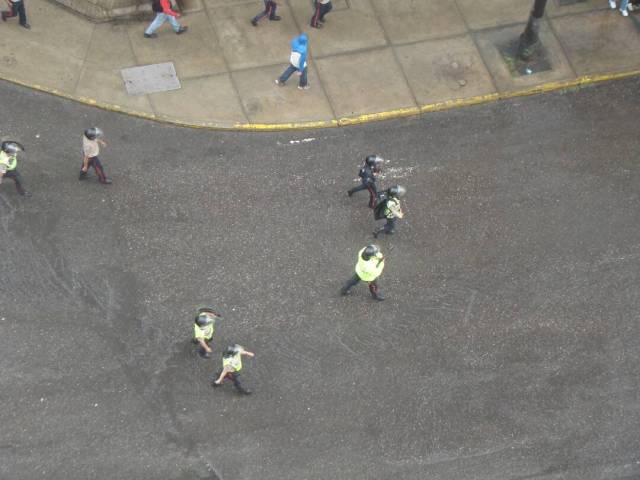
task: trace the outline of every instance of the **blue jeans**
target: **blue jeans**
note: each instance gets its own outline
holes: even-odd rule
[[[156,14],[156,17],[146,30],[145,33],[149,35],[153,33],[163,24],[167,21],[170,23],[175,33],[180,30],[180,25],[174,16],[168,15],[161,12]]]
[[[628,10],[627,9],[628,6],[629,0],[621,0],[620,9],[620,11]]]
[[[278,79],[279,83],[284,84],[290,77],[294,72],[299,71],[299,69],[293,65],[291,63]],[[300,78],[299,85],[301,87],[305,87],[307,84],[307,68],[305,67],[302,71]]]

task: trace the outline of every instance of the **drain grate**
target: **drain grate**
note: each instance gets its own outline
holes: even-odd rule
[[[128,68],[120,70],[128,95],[139,95],[180,89],[181,85],[172,62],[155,64]]]

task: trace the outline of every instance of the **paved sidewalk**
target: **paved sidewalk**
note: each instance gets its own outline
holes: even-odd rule
[[[589,0],[562,6],[563,0],[550,0],[540,29],[551,70],[513,77],[497,48],[521,34],[534,0],[420,0],[336,0],[323,30],[310,29],[311,0],[281,0],[278,13],[283,19],[279,22],[262,21],[256,28],[248,20],[262,8],[261,0],[190,0],[181,22],[189,27],[187,34],[176,36],[167,24],[160,29],[156,39],[144,39],[142,33],[148,22],[94,24],[46,0],[28,0],[27,11],[32,30],[21,29],[14,18],[0,25],[0,76],[116,108],[162,119],[208,126],[265,128],[269,125],[315,122],[319,126],[376,118],[376,113],[394,111],[388,115],[426,111],[440,103],[466,99],[471,101],[558,82],[570,82],[591,75],[640,70],[640,13],[626,18],[608,8],[607,0]],[[121,68],[173,61],[182,86],[181,90],[129,97],[120,74]],[[298,91],[295,76],[283,89],[273,83],[288,62],[290,39],[302,32],[310,34],[309,91]]]

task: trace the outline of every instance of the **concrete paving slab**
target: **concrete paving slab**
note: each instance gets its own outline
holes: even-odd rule
[[[124,108],[152,114],[153,110],[146,95],[128,95],[119,69],[114,69],[104,68],[100,65],[94,65],[86,63],[82,69],[74,94],[93,99],[99,99],[103,102],[118,105]]]
[[[498,91],[509,91],[528,87],[547,82],[569,79],[576,77],[558,42],[546,21],[541,21],[540,26],[540,38],[547,52],[552,69],[547,71],[535,72],[531,75],[519,76],[512,76],[505,62],[498,49],[498,45],[503,45],[518,37],[523,32],[525,24],[474,33],[482,57],[495,82]]]
[[[245,4],[251,4],[255,6],[256,12],[259,11],[260,7],[264,8],[263,0],[204,0],[206,8],[211,9],[210,13],[214,15],[216,14],[216,8],[225,6]],[[283,6],[280,3],[278,7]]]
[[[219,7],[214,9],[207,3],[207,8],[211,10],[210,18],[218,37],[220,46],[230,70],[234,70],[279,64],[288,60],[290,52],[290,42],[295,36],[299,35],[299,31],[287,6],[281,4],[277,13],[282,17],[282,21],[274,22],[264,19],[254,28],[249,21],[260,11],[260,4],[253,3]]]
[[[320,76],[333,108],[338,117],[350,116],[416,106],[416,103],[402,72],[390,47],[377,50],[320,59],[316,61]]]
[[[223,56],[220,51],[215,33],[210,25],[206,12],[202,11],[185,16],[180,19],[181,24],[189,27],[189,31],[181,35],[175,35],[168,23],[164,25],[157,31],[158,37],[153,39],[144,38],[143,34],[147,24],[131,24],[128,28],[128,33],[136,61],[135,65],[145,65],[172,61],[180,79],[220,74],[227,71]]]
[[[79,59],[84,59],[94,28],[94,24],[82,19],[69,11],[61,8],[52,3],[44,1],[30,2],[26,7],[28,20],[32,27],[28,32],[28,42],[32,44],[38,44]],[[14,21],[5,25],[23,31],[18,22]]]
[[[303,91],[297,89],[299,78],[295,73],[282,88],[273,82],[282,72],[287,67],[283,65],[233,72],[232,76],[250,121],[257,123],[268,123],[277,118],[280,123],[325,120],[334,116],[331,106],[318,79],[317,71],[312,64],[309,68],[308,77],[310,89]]]
[[[533,4],[532,0],[498,0],[486,1],[481,3],[476,0],[455,0],[464,17],[470,29],[474,30],[488,28],[522,22],[526,22],[528,18]]]
[[[393,44],[399,44],[459,34],[466,32],[466,26],[463,17],[455,2],[427,1],[417,2],[413,0],[398,0],[391,2],[384,0],[371,0],[379,20],[383,26],[389,40]]]
[[[398,60],[401,64],[418,103],[422,105],[451,99],[469,97],[491,93],[495,91],[491,77],[485,66],[482,58],[471,37],[467,36],[428,41],[404,46],[395,47]]]
[[[30,41],[30,32],[18,26],[19,30],[9,35],[2,36],[0,40],[0,46],[2,53],[0,64],[0,72],[8,77],[17,79],[30,84],[38,84],[68,92],[73,92],[82,67],[82,60],[75,57],[66,55],[66,52],[44,45]]]
[[[558,0],[549,0],[545,12],[548,17],[556,17],[571,14],[581,13],[589,11],[609,9],[608,2],[600,0],[586,0],[568,4],[563,4]]]
[[[616,11],[606,10],[579,15],[563,17],[552,20],[553,27],[563,45],[574,68],[579,75],[608,71],[614,71],[638,68],[640,64],[640,36],[631,20],[622,17]]]
[[[379,46],[387,45],[383,30],[368,0],[351,0],[342,7],[338,1],[332,10],[326,17],[326,22],[321,30],[310,27],[309,23],[313,10],[308,0],[290,0],[297,21],[303,31],[308,33],[312,54],[316,57],[326,56]]]
[[[124,68],[136,64],[136,59],[130,42],[128,36],[128,26],[122,24],[102,23],[96,25],[87,50],[85,58],[85,62],[97,65],[102,65],[103,68]],[[140,27],[137,30],[138,32],[144,27]]]
[[[244,123],[248,121],[243,112],[231,80],[228,74],[182,80],[182,89],[173,91],[151,94],[149,98],[155,112],[159,115],[165,115],[191,122],[219,122],[225,124]]]

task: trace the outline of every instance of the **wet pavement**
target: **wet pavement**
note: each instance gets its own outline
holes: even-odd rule
[[[523,31],[533,0],[484,0],[480,9],[477,0],[444,2],[437,0],[336,0],[321,31],[308,27],[312,9],[310,0],[286,0],[277,8],[282,22],[262,21],[256,28],[248,21],[262,8],[260,0],[186,0],[182,23],[190,28],[186,34],[177,37],[167,25],[161,27],[155,40],[142,37],[149,20],[94,24],[46,0],[30,0],[27,10],[32,29],[27,31],[11,20],[2,24],[0,76],[93,103],[154,118],[221,128],[279,126],[289,127],[311,124],[328,126],[369,119],[368,115],[389,111],[391,115],[414,114],[442,102],[480,101],[487,96],[517,92],[558,82],[576,82],[587,77],[640,71],[640,23],[637,11],[626,18],[610,9],[606,0],[590,0],[571,3],[549,0],[540,31],[547,68],[541,71],[535,61],[530,75],[514,75],[510,68],[512,58],[502,56],[505,46],[516,40]],[[181,89],[143,95],[128,95],[121,74],[121,69],[173,61]],[[273,83],[288,64],[290,39],[305,31],[310,37],[309,76],[311,90],[298,91],[295,75],[283,89]]]
[[[5,119],[1,137],[21,140],[28,150],[20,166],[33,198],[18,198],[9,180],[0,185],[0,225],[2,288],[0,299],[0,479],[347,479],[537,480],[632,479],[640,477],[640,327],[638,321],[640,246],[637,131],[639,79],[631,79],[576,91],[519,99],[409,119],[334,130],[249,134],[183,129],[119,115],[0,83]],[[347,198],[363,155],[377,153],[389,159],[382,185],[407,185],[406,216],[395,236],[379,240],[388,262],[380,282],[389,300],[373,303],[363,285],[343,299],[337,289],[350,276],[358,249],[371,242],[374,222],[364,193]],[[245,362],[246,382],[256,392],[250,397],[236,397],[230,386],[214,391],[207,382],[219,366],[221,348],[236,341],[257,354]],[[77,181],[81,132],[94,123],[105,129],[108,146],[100,155],[114,185]],[[195,305],[209,302],[219,305],[226,313],[216,332],[213,361],[200,359],[189,341]]]

